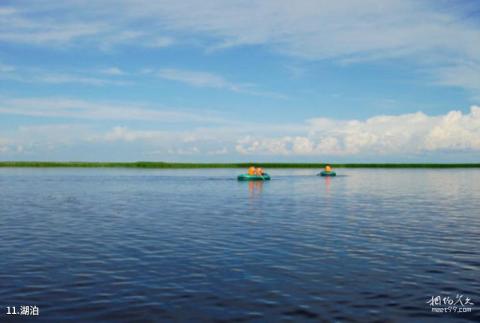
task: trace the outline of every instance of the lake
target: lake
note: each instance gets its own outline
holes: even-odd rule
[[[134,321],[158,322],[241,321],[275,322],[282,321],[364,321],[437,322],[441,320],[456,322],[480,321],[480,169],[336,169],[338,176],[333,178],[315,177],[318,170],[304,169],[291,170],[270,169],[272,180],[268,182],[237,182],[236,176],[244,170],[233,169],[159,170],[126,169],[36,168],[2,168],[0,172],[0,299],[2,310],[0,320],[6,318],[6,307],[38,306],[39,314],[35,321],[55,322]],[[471,308],[471,312],[432,313],[432,308],[448,308],[448,298],[456,302],[456,308]]]

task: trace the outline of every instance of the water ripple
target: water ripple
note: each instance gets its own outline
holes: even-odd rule
[[[367,170],[341,169],[338,178],[327,179],[316,176],[314,170],[271,170],[274,179],[268,183],[237,183],[234,170],[164,170],[0,169],[0,255],[0,306],[38,305],[41,309],[41,319],[47,322],[89,321],[146,322],[171,321],[282,321],[397,322],[450,320],[455,322],[480,320],[478,306],[470,313],[432,313],[427,301],[432,295],[453,296],[461,293],[480,305],[480,252],[477,247],[480,241],[480,170]]]

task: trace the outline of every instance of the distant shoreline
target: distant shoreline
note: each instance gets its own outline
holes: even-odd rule
[[[136,168],[159,169],[184,169],[207,168],[246,168],[252,165],[267,168],[322,168],[327,164],[323,163],[274,163],[270,162],[248,163],[187,163],[165,162],[69,162],[53,162],[31,161],[5,161],[0,163],[0,168],[13,167],[67,167],[90,168]],[[480,163],[331,163],[332,167],[337,168],[480,168]]]

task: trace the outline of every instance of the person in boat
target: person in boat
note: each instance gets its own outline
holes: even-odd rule
[[[248,175],[252,176],[256,175],[256,170],[254,166],[250,166],[252,167],[249,167],[247,174],[248,172]]]
[[[331,165],[327,164],[325,167],[325,172],[329,173],[330,171],[331,173],[332,169]]]
[[[264,174],[264,173],[263,169],[259,167],[259,168],[256,169],[256,175],[259,176],[263,176]]]

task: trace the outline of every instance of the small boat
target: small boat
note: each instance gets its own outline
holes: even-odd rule
[[[252,175],[244,174],[238,175],[237,179],[240,181],[247,181],[251,180],[254,181],[269,180],[271,179],[270,175],[266,173],[262,174],[264,175]]]
[[[323,171],[321,172],[317,175],[322,176],[336,176],[336,172],[332,171],[326,172],[328,171]]]

